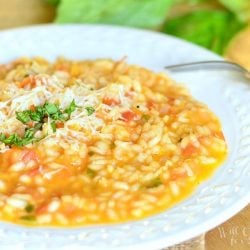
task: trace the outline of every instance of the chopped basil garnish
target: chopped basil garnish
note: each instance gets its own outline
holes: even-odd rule
[[[85,107],[85,108],[87,112],[88,116],[92,115],[95,111],[94,107],[90,106],[89,106]]]
[[[22,112],[16,112],[16,119],[17,119],[23,123],[24,124],[28,123],[31,119],[30,116],[29,112],[28,111],[24,111]]]
[[[49,116],[60,112],[58,105],[54,104],[46,103],[44,104],[44,108],[46,112]]]
[[[56,125],[55,121],[52,121],[50,124],[53,132],[56,132]]]
[[[5,134],[0,133],[0,142],[2,142],[9,146],[23,146],[40,140],[43,138],[36,138],[35,135],[37,131],[42,130],[43,124],[47,122],[50,118],[50,125],[53,132],[56,132],[57,122],[64,122],[70,119],[71,114],[76,110],[77,106],[74,99],[64,111],[60,109],[58,104],[54,104],[46,102],[44,105],[34,107],[30,110],[20,111],[16,112],[16,119],[20,121],[27,126],[24,133],[23,137],[17,134],[13,134],[9,136],[3,135]],[[94,107],[90,106],[85,107],[88,116],[92,115],[95,111]]]
[[[20,111],[16,112],[16,119],[20,121],[27,126],[25,129],[24,135],[22,137],[17,134],[13,134],[7,137],[4,133],[0,133],[0,141],[9,146],[23,146],[38,141],[43,138],[36,138],[35,135],[37,131],[42,130],[43,124],[47,122],[49,117],[52,121],[50,123],[53,132],[56,132],[56,121],[66,121],[70,119],[71,114],[76,110],[76,106],[74,99],[70,104],[64,111],[60,110],[59,106],[57,104],[53,104],[46,102],[44,105],[35,107],[31,110]],[[90,116],[95,110],[91,107],[85,107]],[[32,127],[30,127],[30,121]]]

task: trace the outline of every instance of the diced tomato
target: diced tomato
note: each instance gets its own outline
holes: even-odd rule
[[[177,180],[182,178],[187,177],[187,174],[185,170],[176,169],[175,171],[175,169],[171,171],[170,175],[170,179],[173,180]]]
[[[176,98],[169,96],[168,97],[168,103],[171,105],[173,105],[176,99]]]
[[[22,80],[22,82],[19,82],[18,85],[20,88],[24,88],[25,86],[34,87],[36,85],[36,81],[34,76],[32,75],[31,75],[27,77]]]
[[[63,181],[64,183],[66,178],[67,179],[72,175],[70,170],[68,168],[66,169],[61,169],[60,171],[53,173],[52,177],[55,182],[57,181],[59,182]]]
[[[64,123],[62,122],[57,122],[56,124],[56,128],[63,128],[64,127]]]
[[[33,121],[29,121],[27,124],[30,128],[34,127],[34,122]]]
[[[12,147],[14,148],[12,148],[8,151],[7,151],[3,154],[6,156],[6,160],[7,158],[10,162],[12,164],[17,162],[20,161],[22,152],[22,150],[18,148]]]
[[[209,146],[211,143],[211,135],[207,136],[206,136],[202,135],[204,136],[200,136],[199,135],[198,140],[202,145]]]
[[[62,64],[57,64],[55,67],[56,70],[61,71],[69,72],[70,70],[70,65],[69,65],[65,63],[66,64],[60,63]]]
[[[38,157],[34,150],[28,150],[26,151],[25,151],[22,157],[22,161],[25,163],[27,163],[32,160],[37,161],[38,159]]]
[[[36,213],[40,215],[45,213],[48,212],[48,204],[46,203],[44,204],[43,204],[36,209]]]
[[[22,162],[26,163],[30,160],[35,159],[37,159],[37,155],[35,158],[35,152],[32,150],[26,149],[22,149],[13,147],[13,148],[5,153],[6,156],[9,160],[11,164],[21,161],[24,161]]]
[[[120,104],[120,100],[118,99],[108,97],[104,97],[103,102],[105,104],[111,106],[119,105]]]
[[[189,143],[182,151],[183,156],[188,157],[197,152],[198,148],[196,147],[191,143]]]
[[[135,113],[129,110],[124,112],[121,114],[121,115],[124,121],[128,122],[134,119],[136,115]]]
[[[161,107],[159,111],[161,115],[168,115],[170,112],[170,106],[167,104],[166,104],[162,106]]]
[[[40,172],[39,167],[38,167],[31,169],[27,174],[31,177],[33,177],[40,174]]]
[[[35,111],[35,105],[34,104],[30,105],[30,108],[28,108],[32,111]]]
[[[147,107],[150,109],[156,108],[156,103],[151,100],[147,102]]]
[[[132,92],[127,92],[126,91],[125,96],[130,98],[134,96],[133,95]]]
[[[65,205],[64,203],[64,209],[63,209],[65,214],[68,216],[72,215],[72,213],[73,213],[77,210],[75,206],[74,205],[70,203],[66,203]]]

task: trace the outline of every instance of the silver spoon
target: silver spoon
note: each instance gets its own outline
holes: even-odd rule
[[[234,63],[226,61],[213,60],[211,61],[202,61],[192,62],[167,66],[164,68],[172,72],[185,71],[190,71],[200,69],[198,68],[203,69],[216,70],[221,69],[232,70],[240,73],[247,78],[250,79],[250,71],[236,63]]]

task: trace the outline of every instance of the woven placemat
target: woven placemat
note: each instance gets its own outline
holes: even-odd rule
[[[205,234],[203,234],[199,236],[189,240],[173,246],[166,248],[160,250],[205,250]]]

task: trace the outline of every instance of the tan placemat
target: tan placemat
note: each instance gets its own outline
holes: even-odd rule
[[[161,250],[205,250],[205,234],[203,234],[199,236],[192,239],[176,245]]]

